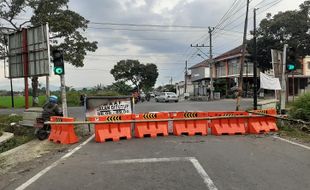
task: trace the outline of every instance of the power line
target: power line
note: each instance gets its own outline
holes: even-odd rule
[[[126,31],[143,32],[206,32],[200,29],[186,30],[174,30],[170,29],[168,30],[152,29],[139,29],[123,28],[116,28],[100,27],[88,27],[88,29],[105,30],[113,30]]]
[[[206,29],[209,27],[205,26],[201,26],[187,25],[169,25],[153,24],[141,24],[125,23],[121,23],[105,22],[90,22],[90,24],[102,25],[117,26],[125,26],[142,27],[152,27],[169,28],[187,28],[202,29]]]

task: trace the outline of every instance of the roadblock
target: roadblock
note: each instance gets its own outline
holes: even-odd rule
[[[50,134],[48,139],[56,143],[67,144],[73,144],[78,142],[79,141],[77,136],[75,133],[73,124],[51,124],[51,129]],[[74,118],[64,117],[53,116],[50,120],[52,122],[73,122],[74,120]]]
[[[120,115],[99,116],[97,116],[88,118],[89,121],[99,121],[116,122],[114,123],[110,123],[96,124],[94,125],[95,129],[95,141],[98,142],[104,142],[108,140],[117,141],[121,139],[130,139],[132,138],[131,131],[131,123],[116,123],[120,121],[132,120],[132,114],[122,114]]]
[[[203,120],[190,120],[190,118],[199,118],[206,117],[208,113],[204,112],[177,112],[175,113],[170,113],[170,117],[173,119],[178,119],[173,121],[173,134],[177,136],[183,135],[184,134],[189,136],[198,135],[198,134],[203,135],[207,135],[208,131],[208,121],[207,119]]]
[[[135,123],[135,137],[140,138],[142,138],[148,136],[152,137],[163,136],[168,136],[168,121],[169,113],[165,112],[162,112],[158,113],[148,113],[136,114],[135,116],[135,120],[142,120],[142,122]],[[159,121],[161,120],[168,120],[166,121]]]
[[[278,131],[278,129],[276,125],[276,117],[266,116],[264,117],[257,117],[249,118],[248,121],[248,133],[252,134],[256,134],[272,132]],[[256,110],[252,111],[252,115],[259,115],[264,114],[271,115],[275,115],[277,114],[275,109],[271,109],[267,110]],[[258,114],[255,114],[256,113]]]
[[[52,141],[67,144],[78,142],[78,139],[74,132],[74,124],[94,124],[95,132],[95,142],[104,142],[108,140],[117,141],[123,138],[126,139],[131,139],[133,135],[138,138],[142,138],[147,136],[156,137],[160,135],[164,136],[168,136],[168,130],[169,124],[172,124],[173,132],[174,135],[179,136],[185,134],[190,136],[199,134],[204,135],[208,135],[208,129],[211,128],[211,135],[231,135],[251,133],[252,134],[266,133],[278,130],[276,123],[276,110],[256,110],[247,112],[241,111],[211,112],[162,112],[131,114],[121,114],[101,116],[96,116],[88,117],[88,121],[76,121],[72,118],[56,117],[52,117],[50,122],[44,124],[51,124],[51,132],[48,140]]]
[[[211,129],[211,134],[216,135],[226,135],[245,134],[246,132],[246,128],[247,118],[239,118],[235,116],[245,116],[250,115],[246,112],[240,111],[233,111],[229,112],[208,112],[207,116],[212,117],[229,117],[231,118],[211,119],[210,125]]]

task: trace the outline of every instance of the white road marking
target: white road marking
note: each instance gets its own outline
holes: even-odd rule
[[[68,153],[63,156],[58,160],[53,163],[49,166],[42,170],[38,173],[23,184],[16,188],[16,190],[23,190],[27,188],[30,185],[36,181],[42,176],[50,170],[56,166],[62,161],[69,157],[84,146],[85,145],[94,138],[95,135],[94,134],[91,136],[85,141],[73,149],[68,152]]]
[[[193,165],[197,171],[204,181],[204,182],[210,190],[217,190],[217,187],[216,187],[211,179],[204,169],[196,158],[193,158],[189,159],[190,161]]]
[[[306,149],[310,150],[310,147],[305,145],[300,144],[286,139],[276,136],[273,136],[273,138],[275,138],[289,143],[294,145],[299,146]]]
[[[196,170],[201,177],[208,188],[210,190],[218,190],[209,176],[199,162],[195,157],[171,157],[169,158],[154,158],[136,159],[117,160],[103,162],[103,164],[120,164],[139,163],[149,163],[162,162],[181,161],[190,161],[193,165]]]
[[[149,163],[160,162],[164,162],[181,161],[189,161],[191,159],[196,159],[193,157],[171,157],[169,158],[154,158],[136,159],[119,160],[115,160],[103,162],[103,164],[121,164],[138,163]]]

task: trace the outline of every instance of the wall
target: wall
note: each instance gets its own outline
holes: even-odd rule
[[[191,69],[191,81],[196,81],[202,79],[211,77],[210,76],[210,68],[208,67],[197,67],[199,68],[195,68]]]

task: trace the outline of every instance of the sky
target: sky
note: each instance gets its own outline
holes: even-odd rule
[[[190,47],[190,44],[209,45],[209,40],[208,27],[216,27],[212,33],[213,53],[213,58],[241,44],[244,24],[246,6],[246,0],[87,0],[70,0],[68,8],[78,13],[90,21],[88,29],[82,33],[89,41],[98,41],[98,48],[96,52],[89,52],[84,62],[85,66],[82,68],[76,68],[66,63],[65,74],[66,85],[76,88],[92,87],[98,84],[109,85],[113,83],[115,78],[109,72],[117,62],[123,59],[133,59],[138,60],[142,63],[153,63],[157,65],[159,73],[156,86],[167,84],[171,82],[175,83],[184,80],[185,63],[186,59],[189,67],[202,61],[209,57],[209,47],[198,48]],[[248,32],[253,29],[253,8],[259,8],[257,12],[257,24],[269,13],[273,15],[281,11],[298,9],[303,0],[250,0],[248,31],[247,39],[253,38]],[[4,77],[4,68],[2,63],[0,69],[0,89],[9,89],[9,80]],[[50,79],[51,88],[54,89],[60,86],[60,78],[52,73]],[[19,90],[23,89],[23,79],[13,79],[14,90]],[[39,82],[44,86],[45,84],[45,77],[40,77]],[[20,16],[24,17],[32,13],[27,12]],[[201,56],[197,56],[198,52]],[[230,11],[225,15],[229,9]]]

